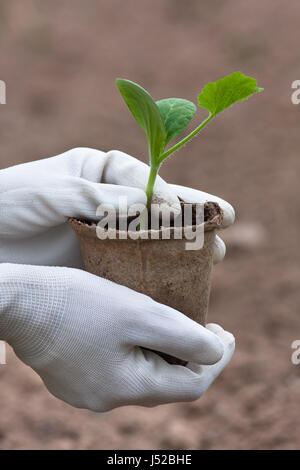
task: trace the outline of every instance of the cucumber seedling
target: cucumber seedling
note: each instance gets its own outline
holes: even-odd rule
[[[116,82],[122,96],[134,117],[146,134],[149,148],[150,172],[146,190],[148,210],[151,204],[155,182],[160,167],[166,158],[178,150],[195,136],[211,121],[220,113],[238,101],[242,101],[254,94],[264,89],[257,87],[257,81],[253,78],[247,76],[240,72],[236,72],[215,82],[211,82],[206,85],[198,96],[198,105],[209,111],[208,116],[187,136],[166,151],[166,146],[175,138],[179,136],[186,128],[195,114],[197,109],[194,103],[184,99],[174,98],[163,99],[155,102],[150,94],[138,84],[128,80],[119,78]]]

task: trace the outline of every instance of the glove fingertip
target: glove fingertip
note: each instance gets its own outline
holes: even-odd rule
[[[235,338],[233,334],[225,330],[219,325],[214,323],[206,324],[206,328],[213,333],[218,336],[219,339],[227,345],[230,345],[235,344]]]
[[[213,256],[213,260],[214,264],[216,264],[222,261],[224,258],[226,254],[226,246],[223,240],[218,236],[215,237]]]

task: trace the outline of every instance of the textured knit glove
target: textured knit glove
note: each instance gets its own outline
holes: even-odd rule
[[[0,264],[0,338],[8,341],[22,360],[39,373],[51,393],[73,405],[101,411],[125,404],[153,405],[172,401],[196,399],[201,395],[230,360],[234,347],[234,338],[215,324],[206,329],[198,325],[179,313],[127,288],[73,269]],[[0,263],[23,263],[33,265],[59,265],[81,267],[82,263],[77,241],[67,222],[69,216],[95,219],[98,204],[107,203],[117,206],[119,196],[126,196],[129,204],[146,202],[145,189],[149,168],[134,158],[117,151],[105,153],[90,149],[74,149],[59,156],[10,168],[0,171]],[[233,222],[234,212],[229,204],[213,196],[186,188],[169,186],[159,177],[155,187],[155,197],[168,203],[176,213],[179,209],[177,195],[188,201],[203,202],[207,200],[218,200],[224,211],[224,227]],[[187,368],[169,365],[154,353],[140,349],[142,347],[165,352],[191,362]],[[224,244],[217,238],[215,250],[215,260],[220,260],[225,254]]]
[[[50,265],[76,267],[82,267],[82,261],[76,237],[67,221],[68,216],[95,220],[97,207],[101,204],[109,203],[118,208],[119,196],[126,196],[129,205],[137,203],[146,204],[145,189],[149,173],[149,167],[140,161],[119,151],[103,152],[87,148],[76,148],[58,156],[13,167],[0,171],[0,262],[8,262],[39,265]],[[181,211],[177,195],[190,202],[203,202],[210,200],[219,202],[224,212],[224,228],[234,222],[234,211],[230,204],[212,195],[180,186],[169,185],[158,176],[155,188],[156,199],[167,202],[175,213]],[[225,246],[220,238],[216,236],[215,253],[215,261],[220,261],[225,254]]]
[[[76,269],[53,267],[40,267],[11,264],[0,264],[0,338],[9,342],[21,360],[33,368],[41,377],[51,393],[71,405],[97,411],[106,411],[122,405],[136,405],[153,406],[170,402],[195,400],[201,396],[230,361],[234,348],[234,337],[215,324],[204,328],[173,309],[155,302],[148,297],[124,287]],[[142,349],[143,347],[165,352],[191,362],[188,367],[170,365],[155,353]]]

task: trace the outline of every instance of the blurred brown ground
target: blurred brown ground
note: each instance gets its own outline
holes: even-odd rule
[[[228,199],[237,209],[236,231],[227,234],[228,250],[226,261],[215,268],[209,320],[218,322],[235,334],[237,341],[236,354],[231,364],[203,398],[196,403],[165,406],[157,409],[125,408],[102,415],[74,409],[50,396],[37,376],[10,353],[7,366],[0,367],[0,448],[5,449],[175,449],[296,449],[300,444],[299,396],[300,392],[300,367],[291,363],[291,342],[300,338],[299,300],[300,263],[299,256],[300,203],[299,192],[300,158],[300,108],[291,104],[291,82],[300,78],[299,18],[300,6],[299,0],[226,0],[187,0],[133,0],[121,1],[12,0],[0,2],[0,79],[7,81],[8,105],[0,107],[0,167],[50,156],[77,145],[106,149],[117,148],[147,160],[142,132],[130,117],[116,89],[114,79],[119,76],[137,81],[150,90],[156,99],[168,96],[176,96],[194,100],[204,84],[237,70],[256,77],[264,93],[224,113],[196,140],[165,165],[161,173],[168,181],[203,189]],[[250,227],[254,242],[245,233],[245,227]]]

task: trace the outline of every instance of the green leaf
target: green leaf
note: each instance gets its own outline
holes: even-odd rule
[[[166,144],[171,140],[179,135],[187,126],[195,114],[197,109],[194,103],[184,99],[174,98],[170,98],[156,101],[156,103],[159,108],[165,128],[167,134],[166,139]]]
[[[151,163],[153,166],[157,166],[158,158],[165,148],[166,142],[166,133],[163,121],[158,107],[149,93],[139,85],[131,81],[123,79],[117,79],[116,82],[119,89],[126,103],[137,122],[145,132],[147,136],[149,144]]]
[[[247,76],[240,72],[236,72],[215,82],[208,83],[203,89],[201,93],[198,96],[198,101],[200,106],[210,111],[211,115],[215,116],[238,101],[243,101],[255,93],[263,90],[263,88],[257,88],[257,81],[253,78]]]

